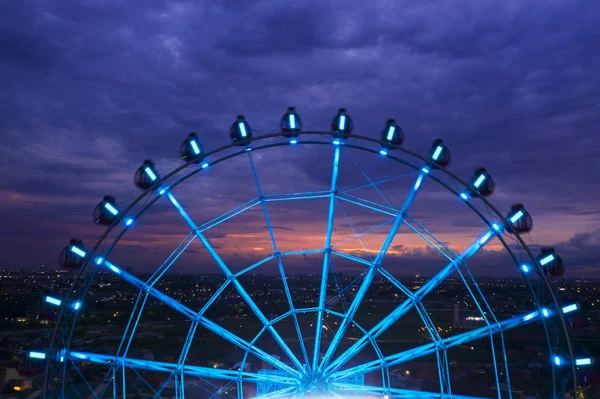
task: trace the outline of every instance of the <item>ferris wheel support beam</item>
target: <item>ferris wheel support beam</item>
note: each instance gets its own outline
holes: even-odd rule
[[[266,203],[263,197],[263,193],[253,157],[252,153],[250,151],[248,155],[255,181],[259,197],[261,199],[261,203],[265,217],[266,224],[269,232],[279,272],[282,279],[282,282],[294,324],[301,348],[304,359],[306,365],[309,365],[309,361],[308,356],[301,331],[300,326],[295,309],[286,276],[281,259],[281,256],[276,241],[269,214]]]
[[[335,145],[334,150],[334,156],[331,181],[331,188],[328,215],[327,228],[325,244],[325,250],[322,268],[320,287],[318,308],[315,335],[315,340],[312,367],[313,373],[320,373],[319,366],[320,347],[322,334],[322,327],[326,304],[327,286],[327,282],[329,266],[329,258],[331,254],[331,239],[333,230],[335,203],[337,187],[337,181],[339,169],[340,149],[340,145]]]
[[[333,382],[359,374],[365,374],[376,370],[384,364],[390,367],[394,366],[435,353],[441,348],[447,349],[495,334],[501,331],[505,331],[540,320],[542,317],[538,311],[535,311],[504,320],[496,324],[492,324],[446,338],[442,339],[439,343],[434,342],[392,355],[388,356],[384,358],[384,363],[380,360],[376,360],[338,372],[330,374],[329,378],[330,382]],[[555,314],[549,314],[548,318]]]
[[[466,274],[478,293],[493,322],[497,324],[498,320],[493,310],[489,304],[466,263],[462,265],[465,273],[463,273],[460,268],[456,268],[458,273],[478,309],[481,316],[487,325],[490,325],[489,317],[480,304],[478,299],[469,285],[464,275]],[[409,227],[429,244],[450,261],[458,255],[453,251],[444,243],[436,237],[423,226],[407,214],[404,221]],[[499,332],[502,349],[504,364],[506,375],[506,381],[509,393],[511,384],[510,379],[503,330]],[[493,360],[495,370],[496,384],[499,396],[501,395],[500,388],[500,382],[496,359],[495,346],[493,336],[490,336],[490,341]],[[448,252],[446,254],[441,248]],[[423,232],[419,231],[420,228]]]
[[[119,364],[124,368],[129,368],[139,370],[144,370],[168,373],[181,374],[193,377],[211,378],[213,379],[234,381],[240,378],[240,371],[188,365],[179,365],[175,363],[162,362],[131,358],[85,352],[71,351],[65,358],[74,364],[78,362],[87,362],[106,365],[112,365]],[[253,382],[263,381],[268,382],[274,382],[278,384],[297,386],[297,380],[293,378],[281,377],[283,376],[261,374],[249,372],[242,372],[241,377]]]
[[[174,207],[175,207],[199,240],[207,250],[211,256],[216,262],[227,278],[230,279],[237,291],[256,315],[257,317],[270,333],[274,339],[298,370],[303,370],[301,363],[276,330],[270,325],[268,320],[235,276],[226,265],[203,234],[198,231],[198,228],[191,218],[175,198],[172,193],[168,192],[167,196]]]
[[[234,334],[182,304],[171,297],[154,288],[147,285],[142,281],[130,274],[107,261],[103,259],[102,263],[107,269],[116,274],[137,288],[147,290],[148,294],[192,320],[197,320],[200,325],[244,350],[249,351],[254,355],[272,366],[285,371],[297,377],[301,376],[297,371],[270,355],[251,344]]]
[[[403,220],[403,216],[411,206],[426,174],[427,173],[421,172],[418,177],[403,205],[399,213],[396,215],[394,223],[389,232],[376,257],[366,275],[349,308],[329,346],[321,362],[320,367],[326,367],[329,363],[344,335],[348,326],[352,321],[372,282],[378,268],[380,268],[384,258],[389,248],[401,226]]]
[[[481,236],[455,259],[447,265],[430,280],[414,293],[417,300],[420,301],[448,277],[457,268],[459,264],[463,263],[475,254],[480,249],[484,246],[495,233],[494,229],[491,229]],[[376,338],[384,332],[412,308],[415,303],[415,299],[407,299],[369,331],[370,335]],[[333,362],[329,364],[325,371],[328,375],[334,372],[346,363],[365,347],[367,341],[366,337],[362,337],[343,353]]]

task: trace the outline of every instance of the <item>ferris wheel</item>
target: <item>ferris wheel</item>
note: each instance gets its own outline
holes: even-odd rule
[[[574,356],[564,320],[578,311],[578,303],[559,303],[547,279],[564,271],[562,260],[552,247],[534,255],[519,234],[531,231],[533,221],[523,204],[514,204],[507,213],[500,213],[486,198],[495,191],[494,180],[484,168],[477,168],[468,183],[447,170],[452,155],[443,140],[435,140],[425,158],[402,147],[405,133],[393,119],[388,120],[378,139],[353,134],[353,122],[346,109],[339,109],[328,131],[304,131],[297,111],[290,106],[277,133],[257,135],[243,115],[238,116],[229,131],[232,144],[206,152],[197,134],[191,132],[179,149],[185,164],[162,177],[152,160],[145,160],[134,175],[134,184],[144,191],[133,203],[122,207],[113,196],[105,196],[94,210],[94,222],[107,228],[91,249],[74,238],[59,256],[62,267],[76,270],[76,279],[68,295],[46,298],[46,302],[62,309],[51,342],[46,349],[28,354],[32,358],[46,360],[45,398],[185,398],[363,397],[368,398],[431,398],[512,397],[524,388],[523,370],[535,366],[536,392],[557,399],[577,392],[577,369],[593,363],[591,359]],[[151,228],[165,222],[151,216],[153,211],[177,217],[169,222],[185,229],[182,239],[172,242],[172,253],[153,256],[155,267],[148,275],[119,262],[137,239],[128,240],[148,217]],[[479,280],[485,273],[470,263],[483,264],[490,255],[502,254],[505,265],[523,277],[516,298],[497,298],[499,282]],[[460,251],[448,244],[448,237],[426,228],[444,218],[431,203],[440,200],[470,216],[468,227],[453,223],[457,236],[470,239]],[[178,261],[204,256],[195,271],[201,273],[209,262],[212,273],[199,282],[187,273],[165,283]],[[312,165],[302,183],[291,168],[264,175],[274,156],[293,162],[306,158]],[[439,256],[439,264],[416,264],[428,278],[404,279],[405,259],[430,259],[422,254]],[[247,173],[246,188],[251,186],[256,194],[244,201],[230,177]],[[90,310],[106,303],[120,304],[107,323]],[[544,343],[531,359],[521,348],[526,337]],[[301,228],[285,227],[286,219],[296,221],[317,210],[322,219],[301,220]],[[103,295],[101,291],[111,284],[120,287],[116,295]],[[237,204],[222,213],[224,198]],[[458,306],[468,311],[469,317],[461,317]],[[315,182],[315,190],[304,183]],[[220,214],[206,215],[218,208]],[[191,285],[190,293],[180,290]]]

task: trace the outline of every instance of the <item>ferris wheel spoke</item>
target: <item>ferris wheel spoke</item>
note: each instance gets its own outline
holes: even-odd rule
[[[141,289],[135,301],[127,326],[116,354],[126,356],[128,352],[136,332],[138,324],[146,304],[148,297],[147,291]],[[184,253],[194,240],[192,233],[189,233],[175,249],[165,260],[145,283],[148,286],[154,286],[156,283],[170,268],[179,257]],[[123,353],[120,352],[125,344],[125,348]]]
[[[366,272],[363,272],[341,290],[340,295],[344,295],[360,282],[363,279]],[[334,296],[328,301],[326,305],[329,306],[334,302],[336,297]]]
[[[332,247],[337,247],[345,243],[355,239],[358,239],[364,235],[369,233],[382,227],[393,222],[396,219],[392,218],[391,218],[374,226],[364,230],[356,233],[351,236],[340,241],[332,245]]]
[[[276,330],[270,325],[268,320],[235,276],[226,265],[209,242],[199,230],[196,225],[187,213],[171,193],[166,194],[171,202],[191,229],[195,234],[197,238],[203,245],[215,261],[226,276],[232,283],[241,297],[242,297],[261,322],[267,329],[284,352],[292,362],[296,366],[298,370],[303,370],[303,366],[295,355]]]
[[[463,265],[464,273],[457,267],[457,271],[467,290],[470,296],[473,300],[481,316],[486,324],[490,325],[490,317],[494,323],[499,323],[493,310],[487,301],[469,268],[465,262]],[[424,240],[441,254],[450,260],[458,255],[444,243],[409,215],[405,215],[405,223]],[[500,331],[502,353],[504,360],[504,366],[506,374],[506,381],[509,391],[511,386],[503,332],[504,331]],[[490,340],[491,350],[495,371],[496,384],[499,391],[500,388],[500,374],[497,369],[496,351],[493,336],[490,336]],[[486,311],[484,311],[472,288],[470,287],[464,274],[466,274],[482,301]],[[446,359],[445,366],[445,370],[441,369],[446,375],[450,375],[447,373],[448,365]],[[446,385],[450,386],[449,379]],[[443,355],[447,358],[445,350]],[[443,373],[439,373],[441,378]]]
[[[352,195],[338,192],[336,195],[336,198],[343,201],[368,209],[390,216],[396,217],[399,212],[395,209],[378,203],[373,201],[368,200]]]
[[[505,331],[540,320],[542,316],[538,311],[518,315],[512,318],[501,321],[499,323],[487,325],[464,333],[459,334],[443,339],[439,342],[434,342],[413,348],[409,350],[385,357],[383,360],[376,360],[341,371],[330,374],[329,377],[332,381],[338,381],[359,374],[365,374],[376,370],[385,365],[389,367],[395,366],[415,359],[423,357],[443,349],[447,349],[496,334],[501,331]],[[549,312],[547,317],[553,316]]]
[[[235,381],[242,377],[245,381],[255,382],[262,381],[295,386],[298,381],[294,378],[249,372],[214,368],[188,365],[182,365],[175,363],[161,362],[125,357],[119,357],[108,355],[85,352],[77,352],[71,351],[65,360],[69,360],[76,368],[76,363],[81,362],[101,364],[110,366],[119,365],[124,368],[131,369],[153,371],[167,373],[181,374],[193,377],[211,378],[212,379]]]
[[[336,145],[334,151],[334,156],[332,169],[331,188],[327,224],[327,228],[325,242],[325,251],[323,261],[319,294],[319,300],[316,324],[314,350],[313,355],[312,368],[313,372],[319,372],[319,361],[322,332],[322,326],[325,309],[327,290],[327,282],[329,266],[329,259],[331,251],[331,240],[333,229],[335,203],[340,154],[340,146]]]
[[[389,388],[378,386],[365,385],[357,386],[353,384],[341,383],[335,383],[331,385],[332,388],[341,392],[352,392],[358,394],[368,394],[380,396],[387,395],[391,399],[402,398],[443,399],[449,397],[442,393],[429,392],[395,388]],[[451,394],[451,399],[489,399],[489,398],[469,396]]]
[[[309,192],[286,194],[279,194],[263,195],[262,197],[265,202],[292,201],[293,200],[318,199],[321,198],[330,198],[330,191],[316,191],[314,192]]]
[[[278,270],[279,270],[286,296],[293,320],[299,342],[304,359],[305,365],[309,366],[309,361],[308,356],[301,331],[299,322],[296,313],[286,276],[282,263],[280,254],[275,237],[266,203],[263,198],[263,192],[251,151],[248,155],[255,181],[259,197],[261,200],[261,204],[264,212],[265,220],[271,240],[277,263]]]
[[[321,362],[320,367],[322,368],[327,366],[340,343],[346,331],[348,326],[353,319],[367,292],[375,276],[377,269],[381,267],[383,260],[401,225],[403,220],[403,216],[411,206],[415,198],[424,178],[426,173],[421,171],[413,187],[405,201],[400,211],[396,215],[393,226],[391,228],[375,259],[372,263],[346,314],[346,315],[335,334],[328,349]]]
[[[272,366],[285,371],[299,378],[299,373],[279,360],[263,351],[234,334],[213,322],[207,319],[201,314],[192,310],[171,297],[152,287],[106,260],[99,259],[106,268],[134,286],[140,289],[146,290],[148,294],[192,320],[197,320],[201,326],[222,337],[242,349],[249,351],[253,354]],[[219,290],[223,290],[224,283]],[[214,294],[212,298],[216,298]]]
[[[71,363],[76,371],[84,382],[86,386],[92,394],[89,396],[92,396],[97,399],[98,399],[98,397],[95,391],[90,385],[86,378],[83,374],[80,369],[75,362],[71,362]]]
[[[415,300],[420,301],[433,290],[451,274],[460,264],[464,263],[486,244],[496,231],[493,227],[480,237],[456,258],[447,265],[424,285],[413,294],[416,298],[410,298],[405,301],[383,319],[369,331],[370,335],[377,337],[383,333],[412,308],[415,304]],[[356,342],[326,368],[326,373],[331,373],[338,369],[356,355],[366,344],[367,339],[363,337]]]
[[[391,177],[374,181],[370,181],[369,184],[366,184],[354,187],[340,191],[340,193],[346,194],[366,188],[378,186],[385,183],[389,182],[394,181],[407,176],[407,175],[411,175],[415,172],[410,172],[406,173]]]

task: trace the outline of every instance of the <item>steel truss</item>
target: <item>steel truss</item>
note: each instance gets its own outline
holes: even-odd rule
[[[63,398],[69,370],[74,370],[85,381],[84,374],[78,364],[82,362],[107,366],[105,382],[101,387],[93,387],[86,381],[87,389],[97,398],[107,395],[126,397],[129,387],[125,370],[134,372],[152,398],[160,398],[167,386],[173,386],[176,398],[183,398],[191,383],[214,396],[244,397],[244,384],[269,383],[272,391],[259,396],[264,399],[307,395],[316,392],[327,393],[335,397],[348,396],[349,392],[398,398],[410,397],[474,399],[453,393],[447,353],[450,348],[489,336],[496,377],[496,397],[511,397],[509,371],[503,332],[532,322],[542,322],[551,354],[560,354],[572,366],[573,360],[561,310],[539,266],[520,237],[515,235],[534,268],[536,279],[523,273],[538,310],[498,321],[467,265],[467,261],[495,237],[502,243],[517,265],[524,260],[504,240],[508,221],[483,197],[482,202],[495,219],[491,220],[469,202],[464,202],[489,226],[472,244],[458,255],[410,216],[409,210],[424,182],[431,180],[458,196],[468,185],[442,167],[430,170],[428,161],[405,149],[398,149],[401,155],[386,157],[417,170],[417,176],[407,197],[399,209],[394,208],[377,186],[399,177],[374,181],[360,169],[368,184],[339,191],[337,182],[343,147],[374,153],[379,151],[369,146],[379,142],[365,137],[353,136],[358,145],[338,141],[334,144],[330,190],[284,194],[264,194],[253,156],[255,151],[290,144],[286,141],[248,147],[215,159],[210,166],[247,153],[257,192],[257,197],[203,224],[197,224],[173,194],[172,189],[190,177],[207,169],[191,162],[166,175],[160,184],[147,191],[122,213],[127,214],[143,199],[147,200],[134,219],[138,218],[155,202],[166,197],[191,231],[147,280],[142,280],[109,261],[111,251],[128,227],[123,228],[103,254],[98,252],[100,245],[121,220],[109,228],[90,252],[88,259],[61,311],[49,353],[46,374],[47,398]],[[116,354],[110,355],[70,350],[77,315],[67,304],[74,300],[83,300],[98,270],[108,271],[140,290]],[[129,352],[142,314],[149,298],[157,300],[190,319],[190,327],[176,364],[131,358]],[[262,208],[273,250],[272,254],[237,272],[231,270],[204,235],[207,231],[253,208]],[[199,241],[219,267],[226,280],[197,312],[156,288],[156,284],[194,241]],[[323,247],[307,250],[280,252],[268,210],[269,202],[328,199],[327,230]],[[383,266],[385,257],[399,230],[404,224],[447,259],[449,263],[417,291],[409,290]],[[455,272],[461,277],[485,322],[485,326],[446,338],[440,336],[423,303],[427,296]],[[239,281],[240,277],[274,259],[283,284],[289,311],[270,320]],[[300,308],[295,307],[285,271],[286,256],[321,254],[323,258],[317,307]],[[249,342],[208,319],[205,314],[228,287],[234,288],[262,325],[260,332]],[[213,332],[244,352],[239,370],[226,370],[195,366],[186,361],[198,327]],[[420,392],[392,387],[389,368],[431,354],[436,354],[439,378],[439,393]],[[383,278],[408,298],[370,329],[356,322],[355,316],[376,276]],[[418,313],[431,339],[430,343],[387,356],[380,350],[377,339],[412,309]],[[338,249],[340,244],[356,238],[367,251],[366,234],[389,225],[389,231],[375,258],[363,259]],[[343,206],[346,202],[386,216],[386,220],[361,232],[344,213]],[[574,392],[574,366],[552,370],[554,392],[557,397],[566,392]],[[366,271],[344,287],[335,268],[335,258],[342,258],[361,264]],[[296,356],[275,326],[287,317],[292,319],[301,349],[301,357]],[[311,354],[306,347],[298,316],[307,313],[316,314],[314,346]],[[331,243],[335,217],[346,219],[353,235],[337,243]],[[340,320],[339,326],[327,347],[323,347],[323,321],[328,314]],[[266,332],[286,356],[281,360],[256,344]],[[271,366],[277,372],[265,373],[244,371],[250,355]],[[362,336],[336,356],[337,351],[351,325],[358,328]],[[381,385],[373,386],[348,382],[355,377],[380,372]],[[382,198],[383,204],[353,194],[364,187],[373,187]],[[369,345],[378,358],[361,364],[348,365]],[[306,139],[293,144],[331,145],[331,141],[312,138],[325,132],[305,132]],[[158,388],[144,380],[143,372],[165,373],[165,380]],[[206,154],[212,157],[231,149],[230,145]],[[334,286],[337,294],[333,299],[327,300],[328,286]],[[281,138],[281,133],[255,138],[254,143],[264,139]],[[357,290],[353,300],[345,301],[345,295],[351,290]],[[342,312],[334,311],[331,304],[340,300]],[[501,383],[508,384],[508,393],[500,391]],[[494,337],[499,337],[500,348],[495,347]],[[176,175],[184,170],[188,173],[175,180]],[[331,271],[335,281],[327,281]],[[501,373],[498,369],[498,362],[504,367]]]

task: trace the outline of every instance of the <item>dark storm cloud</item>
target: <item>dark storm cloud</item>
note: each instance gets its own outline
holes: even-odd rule
[[[27,248],[28,236],[53,236],[31,259],[10,255],[5,266],[30,266],[54,257],[60,245],[89,220],[89,213],[104,193],[112,193],[123,203],[138,196],[131,183],[132,174],[145,158],[153,158],[161,172],[175,167],[178,145],[188,132],[197,130],[207,150],[226,144],[228,128],[238,113],[245,113],[257,133],[273,132],[286,105],[297,105],[307,128],[325,128],[336,108],[346,106],[355,120],[357,134],[378,135],[386,118],[395,117],[407,133],[406,147],[425,154],[434,137],[443,137],[454,152],[453,170],[467,180],[477,166],[485,166],[498,184],[493,202],[504,211],[514,202],[523,202],[535,218],[537,238],[563,248],[572,264],[592,266],[597,231],[600,170],[594,166],[600,152],[598,121],[600,99],[598,3],[590,1],[464,2],[459,8],[454,1],[407,2],[375,1],[354,6],[322,1],[295,3],[277,1],[213,3],[155,1],[136,4],[128,2],[26,1],[0,5],[0,91],[0,151],[2,236],[15,241],[4,240],[5,252],[12,247]],[[256,158],[261,181],[272,193],[285,183],[303,187],[312,183],[327,187],[331,165],[331,159],[316,153],[289,154],[284,151]],[[214,199],[193,216],[200,218],[256,197],[256,189],[239,162],[218,176],[232,183],[224,187],[208,175],[204,183]],[[415,219],[441,232],[466,231],[478,224],[473,220],[441,218],[428,211],[440,207],[435,191],[421,193],[422,207],[415,206]],[[395,207],[400,205],[406,192],[392,187],[385,188]],[[346,185],[363,185],[366,181],[359,172]],[[309,206],[292,217],[309,219],[312,211]],[[168,219],[160,212],[151,222],[158,227]],[[191,203],[197,194],[181,192],[181,200]],[[372,176],[384,173],[376,164],[366,173]],[[360,165],[372,158],[357,154],[353,159]],[[368,226],[357,217],[358,226]]]

